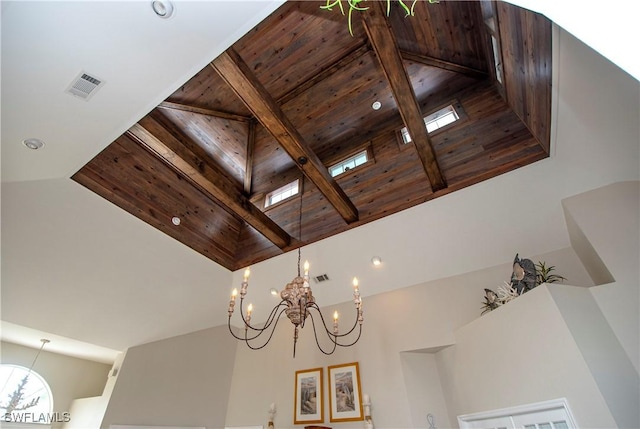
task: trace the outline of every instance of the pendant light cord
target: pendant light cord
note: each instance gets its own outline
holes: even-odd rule
[[[299,201],[300,199],[299,210],[299,238],[300,244],[302,241],[302,192],[304,180],[304,175],[302,175],[301,178],[299,190],[300,196]],[[298,247],[298,258],[297,265],[298,273],[298,277],[300,277],[300,273],[301,251],[301,247],[302,246]]]
[[[48,339],[41,339],[42,344],[31,365],[28,372],[30,374],[41,352],[46,344],[50,342]]]

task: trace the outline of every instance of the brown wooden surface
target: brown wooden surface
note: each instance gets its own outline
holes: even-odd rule
[[[229,49],[212,62],[212,65],[243,101],[261,123],[272,135],[295,162],[302,171],[318,188],[348,224],[358,219],[357,209],[330,175],[315,153],[311,151],[303,138],[263,86],[258,82],[242,59],[233,49]]]
[[[504,2],[496,2],[501,36],[501,43],[503,52],[504,72],[507,77],[505,84],[507,99],[512,109],[528,127],[548,153],[549,150],[551,117],[551,75],[552,71],[551,60],[551,24],[548,19],[539,14],[520,8]]]
[[[383,3],[376,2],[372,4],[370,12],[364,15],[365,29],[385,75],[392,89],[401,117],[411,136],[416,150],[421,160],[433,191],[438,191],[447,187],[446,180],[439,166],[427,131],[424,125],[423,116],[410,80],[404,67],[399,49],[390,25],[384,15]]]
[[[551,67],[551,23],[545,18],[501,1],[489,9],[496,11],[504,66],[505,86],[495,83],[488,33],[479,2],[417,2],[414,17],[407,17],[394,5],[388,18],[373,17],[382,36],[369,41],[360,15],[354,16],[354,36],[348,34],[347,21],[337,10],[326,12],[314,1],[289,1],[235,43],[231,50],[213,62],[227,69],[220,74],[207,65],[133,127],[135,138],[125,133],[74,175],[73,179],[137,217],[232,271],[367,223],[548,157],[550,129]],[[403,116],[411,115],[411,134],[420,133],[421,118],[452,103],[462,119],[406,146],[397,138],[404,124]],[[334,179],[329,176],[326,167],[366,148],[373,160]],[[265,194],[298,178],[303,184],[302,201],[298,196],[264,209]],[[423,160],[432,155],[447,186],[434,193],[425,171],[435,172],[428,161],[424,163],[415,148],[430,149],[431,154],[422,153]],[[148,139],[156,147],[151,153],[136,141]],[[301,154],[312,160],[302,170],[296,161]],[[180,227],[170,223],[173,216],[182,217]],[[382,104],[380,111],[370,108],[374,100]],[[346,212],[349,224],[335,206]]]
[[[258,210],[230,183],[219,173],[183,144],[184,139],[179,139],[166,129],[154,118],[148,116],[129,129],[127,133],[132,136],[146,148],[160,158],[168,165],[184,177],[188,179],[203,192],[220,202],[222,206],[227,207],[280,248],[284,248],[288,246],[291,240],[288,234],[262,212]]]

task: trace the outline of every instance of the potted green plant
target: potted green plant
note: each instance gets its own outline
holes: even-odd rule
[[[536,286],[545,283],[551,283],[562,282],[567,279],[560,275],[553,273],[555,270],[555,266],[549,266],[547,267],[544,261],[539,261],[536,265]]]

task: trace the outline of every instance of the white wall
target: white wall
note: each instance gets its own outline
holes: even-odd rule
[[[225,327],[217,327],[135,347],[128,349],[111,396],[101,427],[106,428],[113,424],[151,426],[164,426],[221,428],[225,426],[224,422],[236,346]]]
[[[34,367],[34,371],[40,374],[48,383],[52,391],[54,406],[54,411],[59,413],[70,412],[73,399],[91,397],[102,394],[106,383],[110,365],[48,352],[45,346]],[[29,368],[39,350],[6,342],[1,342],[1,363],[20,365]],[[53,423],[53,428],[61,427],[63,422]],[[69,417],[74,418],[73,414]]]
[[[431,415],[435,426],[443,428],[452,427],[449,418],[449,414],[442,387],[439,370],[437,366],[435,350],[419,352],[406,352],[401,354],[405,384],[407,393],[409,410],[410,410],[412,427],[426,427],[429,422],[426,416]]]
[[[327,366],[356,361],[360,363],[362,390],[371,396],[373,418],[377,428],[399,428],[426,427],[426,415],[432,412],[441,428],[456,424],[450,421],[435,364],[435,352],[441,347],[455,343],[455,330],[480,317],[484,288],[496,288],[511,276],[511,260],[502,265],[364,298],[364,328],[362,338],[354,347],[337,351],[334,355],[324,356],[317,350],[310,327],[301,330],[295,360],[291,356],[293,348],[293,327],[287,319],[282,320],[270,344],[262,350],[252,351],[240,343],[237,350],[227,412],[227,426],[234,426],[266,424],[267,412],[270,403],[276,402],[278,409],[274,425],[279,428],[293,428],[294,375],[296,370],[323,367],[326,375]],[[591,280],[572,249],[568,248],[541,255],[520,255],[557,266],[557,272],[571,279]],[[335,308],[341,313],[341,323],[345,328],[353,319],[353,303],[348,302],[325,309],[327,321]],[[361,428],[361,422],[330,423],[327,410],[324,423],[335,428]],[[325,390],[325,406],[329,397]]]
[[[618,427],[625,428],[633,428],[640,427],[640,414],[637,409],[640,402],[640,377],[596,302],[590,289],[579,288],[559,285],[550,285],[549,290],[572,336]]]
[[[70,412],[73,416],[73,419],[63,425],[63,429],[95,429],[99,428],[104,417],[123,362],[127,353],[119,353],[116,358],[109,373],[108,379],[101,396],[77,399],[72,402]]]
[[[456,345],[439,352],[437,357],[451,420],[456,422],[456,416],[566,397],[580,428],[611,428],[617,426],[597,385],[547,287],[541,286],[456,331]]]
[[[625,182],[611,185],[564,200],[565,213],[582,234],[574,233],[571,238],[577,249],[587,246],[593,249],[615,280],[613,283],[592,288],[592,292],[601,309],[635,367],[636,371],[640,371],[640,337],[637,330],[640,325],[638,306],[640,300],[639,279],[640,243],[640,182]]]

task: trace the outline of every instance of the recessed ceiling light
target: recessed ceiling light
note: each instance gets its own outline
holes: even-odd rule
[[[371,260],[372,264],[375,266],[380,266],[382,263],[382,259],[378,256],[374,256]]]
[[[22,141],[22,144],[28,148],[33,150],[37,150],[43,148],[45,144],[42,140],[35,138],[27,138]]]
[[[153,10],[159,18],[168,19],[173,15],[174,11],[174,7],[171,1],[167,0],[155,0],[151,2],[151,4]]]
[[[179,217],[175,216],[172,219],[172,223],[177,226],[179,226],[181,222],[181,219]]]
[[[371,105],[372,109],[377,111],[378,110],[381,108],[381,102],[377,101],[376,101]]]

